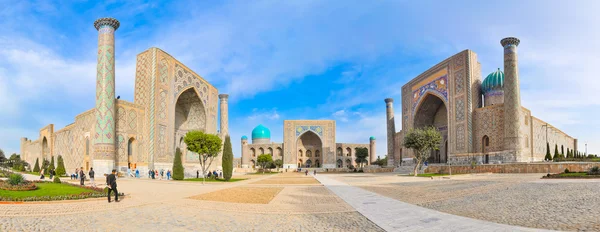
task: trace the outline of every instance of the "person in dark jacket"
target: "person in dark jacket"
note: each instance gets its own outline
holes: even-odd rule
[[[108,201],[110,204],[111,200],[111,192],[114,192],[115,194],[115,202],[119,202],[118,197],[119,195],[117,189],[116,177],[115,175],[116,171],[117,170],[113,169],[111,174],[106,177],[106,183],[109,189],[108,192]]]
[[[83,187],[85,179],[85,174],[83,170],[83,167],[81,167],[79,175],[80,175],[80,183]]]
[[[95,173],[92,167],[91,169],[90,167],[89,176],[91,183],[92,186],[96,187],[95,181],[94,176],[95,178]]]

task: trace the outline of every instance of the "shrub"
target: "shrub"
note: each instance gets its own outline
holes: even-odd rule
[[[600,175],[600,168],[597,166],[593,166],[595,167],[592,167],[588,173],[590,175]]]
[[[50,164],[48,168],[50,169],[48,170],[53,170],[55,169],[54,158],[52,155],[51,158]]]
[[[13,185],[8,182],[6,182],[0,181],[0,189],[4,190],[13,191],[28,191],[37,189],[37,186],[32,182],[25,182],[17,185]],[[0,196],[0,200],[2,200],[2,196]]]
[[[181,158],[182,154],[180,149],[178,148],[177,147],[176,152],[173,164],[173,179],[176,180],[183,180],[184,178],[184,167],[183,167]]]
[[[229,136],[226,136],[224,146],[222,159],[223,177],[227,182],[231,179],[233,171],[233,155],[231,143],[230,138]]]
[[[59,177],[57,176],[55,176],[53,180],[54,183],[61,183],[61,181]]]
[[[62,176],[66,175],[66,170],[64,165],[64,161],[61,155],[60,154],[57,158],[57,167],[55,171],[57,176]]]
[[[8,179],[8,183],[12,185],[17,185],[25,183],[25,180],[22,174],[16,173],[14,173],[10,175]]]
[[[564,171],[564,173],[570,173],[569,169],[567,167]]]
[[[39,162],[39,158],[36,158],[35,166],[34,167],[33,172],[35,172],[39,173],[40,169]]]

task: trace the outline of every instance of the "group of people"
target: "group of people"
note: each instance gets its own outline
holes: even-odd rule
[[[52,180],[56,173],[54,169],[50,169],[48,172],[49,176],[50,174],[49,179]],[[40,170],[40,179],[45,179],[45,177],[44,173],[45,169],[41,169],[43,170]]]
[[[164,169],[159,170],[161,171],[154,169],[156,170],[149,170],[148,173],[148,177],[152,179],[155,179],[160,178],[161,180],[165,178],[164,177],[166,174],[166,179],[169,180],[171,179],[172,174],[171,170],[167,170],[166,173]],[[140,171],[136,170],[136,177],[140,178],[139,177],[139,172]]]
[[[215,170],[211,171],[208,171],[207,176],[209,178],[220,178],[218,177],[222,178],[223,176],[223,172],[220,170]],[[198,169],[197,172],[197,178],[200,178],[200,173]]]
[[[80,180],[80,185],[85,185],[86,175],[86,171],[85,173],[83,167],[80,168],[76,168],[74,172],[71,175],[71,180]],[[95,187],[96,186],[95,181],[95,171],[91,167],[89,171],[87,174],[89,175],[89,178],[91,185]]]

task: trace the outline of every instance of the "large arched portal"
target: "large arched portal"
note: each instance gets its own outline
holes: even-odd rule
[[[446,105],[442,99],[432,94],[426,94],[419,105],[414,117],[414,128],[423,128],[429,126],[433,126],[439,130],[443,138],[439,145],[439,150],[435,151],[432,151],[428,162],[433,163],[447,163],[447,148],[444,143],[445,140],[448,136],[448,111]]]
[[[127,157],[128,167],[129,169],[133,169],[135,168],[133,165],[133,160],[135,149],[134,144],[135,146],[135,140],[133,137],[128,140],[127,151]]]
[[[298,162],[296,163],[303,165],[302,167],[306,167],[312,164],[311,158],[312,156],[312,151],[318,150],[322,150],[322,143],[321,139],[318,135],[311,131],[307,131],[298,138],[297,143],[297,148],[301,150],[306,150],[306,159],[307,157],[306,163],[301,162],[301,157],[297,157]],[[310,158],[309,156],[310,153]]]
[[[50,150],[48,144],[47,138],[45,136],[42,141],[42,160],[48,159],[48,154],[49,156]]]
[[[201,100],[198,96],[194,88],[189,88],[180,94],[176,101],[175,110],[175,132],[173,141],[176,141],[176,147],[179,147],[184,155],[186,161],[188,160],[192,161],[196,159],[192,152],[188,151],[184,147],[180,140],[188,131],[195,130],[206,131],[206,114],[205,107]]]

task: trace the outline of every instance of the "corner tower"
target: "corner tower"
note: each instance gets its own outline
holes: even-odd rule
[[[98,51],[96,91],[95,116],[96,120],[93,141],[94,141],[93,166],[100,173],[109,173],[114,168],[115,162],[115,89],[115,42],[114,33],[120,27],[120,22],[113,18],[100,18],[94,22],[94,26],[98,31]]]
[[[504,150],[514,150],[516,161],[518,161],[521,153],[522,142],[521,135],[521,127],[523,119],[521,116],[521,108],[520,93],[519,80],[518,63],[517,48],[520,42],[519,38],[512,37],[508,37],[501,40],[501,44],[504,48],[504,98]]]
[[[386,104],[387,137],[387,166],[395,166],[394,157],[394,144],[395,140],[394,138],[395,132],[395,123],[393,105],[393,99],[391,98],[387,98],[384,100]]]

